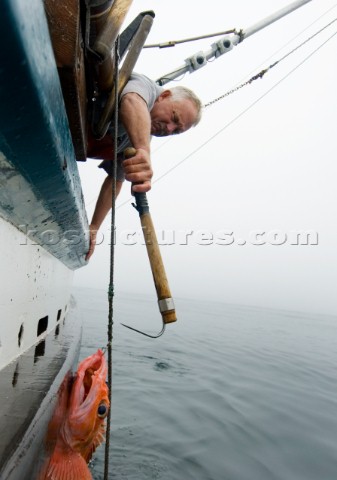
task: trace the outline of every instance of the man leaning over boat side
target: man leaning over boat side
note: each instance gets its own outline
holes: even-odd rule
[[[150,145],[151,135],[159,137],[183,133],[200,122],[202,105],[199,98],[190,90],[184,87],[178,86],[171,89],[164,89],[144,75],[133,73],[121,94],[119,110],[118,139],[117,137],[118,153],[116,188],[116,197],[121,190],[124,179],[132,183],[132,192],[148,192],[151,188],[151,181],[153,174],[150,157]],[[87,261],[94,252],[96,241],[96,235],[104,219],[111,208],[112,185],[113,145],[112,131],[108,131],[107,135],[100,141],[89,138],[87,156],[91,158],[98,158],[104,160],[100,165],[108,174],[102,185],[90,226],[90,246],[86,256]],[[124,149],[132,145],[136,150],[136,155],[130,159],[122,160],[122,154]]]

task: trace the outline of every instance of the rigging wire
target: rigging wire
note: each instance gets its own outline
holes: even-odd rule
[[[189,159],[203,148],[221,133],[234,123],[246,113],[254,106],[278,86],[316,53],[337,34],[337,31],[332,35],[299,63],[269,89],[243,110],[236,116],[232,119],[223,127],[219,130],[180,161],[156,179],[153,183],[154,184],[161,180],[178,167],[182,164]],[[129,202],[129,199],[118,206],[117,209]]]
[[[327,28],[337,21],[337,18],[336,18],[323,27],[318,31],[283,56],[268,67],[262,70],[258,73],[253,76],[248,80],[242,83],[231,89],[224,94],[209,102],[204,105],[204,109],[210,106],[242,88],[250,84],[254,81],[263,77],[266,73],[277,65],[289,56],[294,53],[303,46],[325,30]]]
[[[173,47],[179,44],[191,42],[207,38],[210,38],[223,35],[235,34],[239,34],[240,30],[239,32],[235,29],[231,29],[224,31],[215,33],[200,35],[202,36],[190,37],[185,39],[165,41],[160,43],[144,45],[143,48],[162,48]],[[323,17],[327,13],[329,13],[332,9],[336,8],[337,4],[329,9],[317,19],[313,23],[306,28],[308,28],[319,19]]]
[[[337,7],[337,4],[336,4],[330,8],[303,29],[299,32],[281,47],[275,51],[274,51],[272,55],[271,55],[262,62],[261,62],[259,66],[263,64],[268,61],[280,52],[287,46],[291,44],[293,41],[304,33],[311,27],[326,15],[331,12],[331,11]],[[256,67],[255,69],[248,74],[246,75],[249,75],[259,67]]]
[[[267,62],[295,40],[297,38],[307,31],[311,27],[314,25],[325,16],[337,7],[337,4],[335,4],[318,17],[312,22],[299,32],[281,47],[275,51],[271,55],[261,62],[259,66],[260,66]],[[166,142],[160,144],[160,146],[153,150],[152,154],[156,153],[159,150],[172,140],[173,138],[171,135]],[[241,82],[249,75],[250,75],[259,67],[257,66],[242,78]],[[214,59],[208,62],[211,63],[215,60]],[[175,79],[175,81],[179,81],[179,79]],[[229,31],[222,33],[227,33],[231,31]]]
[[[280,48],[262,62],[259,64],[261,65],[268,61],[269,59],[273,57],[306,31],[318,21],[337,7],[337,4],[335,4],[312,22],[306,27],[297,34]],[[173,137],[168,137],[168,139],[154,150],[153,150],[152,154],[156,153],[156,152],[172,141]],[[117,206],[117,209],[129,203],[132,198],[131,196],[130,198]],[[92,204],[97,198],[96,196],[88,202],[85,202],[87,206]],[[242,78],[244,78],[251,74],[254,70],[255,72],[257,67],[249,73]],[[153,184],[160,180],[158,179],[154,181],[153,180]],[[286,57],[282,57],[279,62],[285,58]],[[167,174],[163,174],[160,178],[161,178]],[[322,29],[327,28],[329,24]],[[318,35],[317,31],[314,35]],[[174,80],[179,81],[179,78]],[[209,101],[205,106],[208,106]],[[303,44],[309,40],[307,39]],[[186,75],[184,74],[181,76],[183,77]],[[329,23],[333,23],[336,19],[335,20]],[[228,31],[222,33],[228,33]],[[233,86],[233,91],[235,88]],[[179,69],[175,70],[178,71]],[[166,172],[169,173],[170,171]]]
[[[196,41],[202,39],[209,38],[222,35],[231,34],[235,34],[237,33],[236,29],[231,29],[229,30],[215,33],[211,34],[207,34],[195,37],[192,37],[185,39],[168,41],[157,44],[152,44],[146,45],[145,44],[143,48],[162,48],[173,47],[179,44]]]

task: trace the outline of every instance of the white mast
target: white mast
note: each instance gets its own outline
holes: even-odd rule
[[[223,54],[233,49],[233,47],[245,39],[304,5],[313,0],[297,0],[258,22],[252,26],[244,30],[224,36],[219,40],[211,45],[211,49],[207,51],[200,51],[185,60],[185,64],[179,67],[173,71],[163,76],[155,81],[160,85],[164,85],[182,75],[188,72],[191,73],[206,65],[209,60],[213,58],[217,58]]]

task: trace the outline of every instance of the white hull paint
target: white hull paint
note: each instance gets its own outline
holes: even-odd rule
[[[63,321],[68,307],[71,292],[71,288],[74,272],[49,253],[42,246],[37,245],[22,232],[0,217],[1,260],[0,283],[1,287],[0,304],[1,321],[0,326],[0,370],[43,338],[56,327],[57,323]]]

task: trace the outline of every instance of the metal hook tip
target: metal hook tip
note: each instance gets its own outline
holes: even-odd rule
[[[163,322],[163,326],[161,331],[156,335],[151,335],[147,333],[141,331],[137,329],[127,325],[123,323],[120,324],[123,325],[123,326],[138,333],[153,339],[158,338],[164,333],[165,329],[165,325]]]

